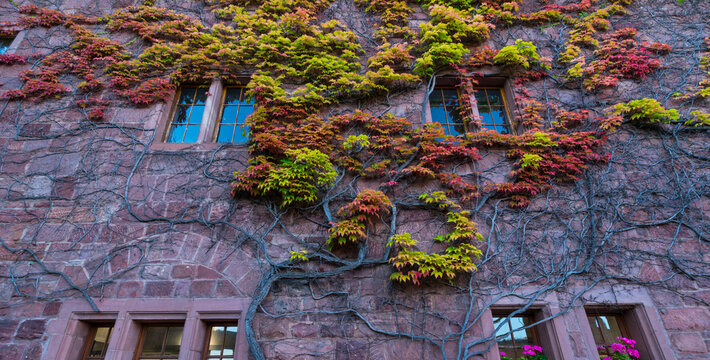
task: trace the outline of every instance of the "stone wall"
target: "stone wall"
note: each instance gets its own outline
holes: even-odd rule
[[[386,244],[392,227],[388,216],[369,226],[366,245],[329,251],[324,246],[329,224],[321,209],[306,206],[283,210],[267,199],[229,196],[233,172],[245,169],[250,156],[245,145],[203,143],[177,150],[165,149],[154,135],[168,116],[173,99],[143,108],[116,100],[107,110],[106,120],[92,123],[71,101],[82,95],[74,93],[62,98],[39,101],[1,100],[0,114],[0,359],[55,359],[67,345],[72,303],[89,323],[93,306],[99,309],[119,301],[128,310],[145,300],[165,302],[167,311],[188,311],[167,300],[188,299],[252,300],[266,284],[267,297],[257,305],[253,326],[258,343],[267,359],[499,359],[491,312],[523,309],[542,318],[537,332],[549,334],[547,354],[554,359],[594,359],[597,355],[583,308],[597,307],[632,314],[652,353],[641,359],[707,359],[710,354],[710,157],[707,127],[690,128],[678,124],[646,126],[625,123],[598,152],[610,154],[608,161],[595,164],[577,180],[559,184],[533,198],[526,209],[510,209],[505,196],[491,193],[466,204],[485,239],[477,245],[484,251],[475,274],[458,276],[454,281],[428,280],[419,285],[393,283]],[[683,102],[670,96],[704,79],[698,64],[708,32],[709,5],[701,0],[677,2],[646,0],[630,4],[629,14],[612,18],[613,30],[628,26],[637,27],[641,41],[665,42],[674,47],[659,70],[641,80],[621,80],[617,86],[592,93],[552,77],[516,86],[516,96],[526,89],[532,98],[572,110],[587,109],[599,117],[610,104],[641,97],[655,98],[687,115],[690,110],[708,110],[707,101]],[[396,228],[421,240],[420,249],[440,251],[432,236],[445,233],[446,215],[416,206],[418,194],[439,188],[422,180],[400,190]],[[498,49],[521,37],[536,43],[542,55],[556,59],[569,31],[563,23],[554,26],[499,26],[485,44]],[[322,110],[324,117],[355,106],[373,113],[389,111],[421,125],[422,104],[426,103],[425,83],[418,88],[393,94],[386,104],[381,98]],[[510,178],[514,166],[501,148],[481,148],[482,160],[454,162],[455,172],[481,185]],[[61,27],[22,30],[11,51],[20,54],[49,53],[68,43],[70,31]],[[335,1],[321,17],[343,19],[366,45],[377,18],[348,1]],[[316,258],[293,267],[313,276],[291,279],[287,275],[270,284],[276,263],[287,263],[291,252],[302,249],[305,243],[339,259]],[[128,5],[129,1],[36,1],[69,13],[97,14]],[[17,75],[37,64],[0,65],[0,92],[22,87]],[[379,187],[382,179],[349,178],[333,190],[350,195],[354,189]],[[209,7],[201,2],[156,1],[198,17]],[[17,20],[16,5],[0,4],[0,21]],[[415,4],[410,26],[429,19],[423,8]],[[541,4],[525,1],[521,11],[533,11]],[[346,195],[333,200],[334,210],[348,202]],[[356,262],[359,250],[366,260],[350,270],[347,264]],[[247,307],[237,310],[242,332]],[[116,348],[115,359],[130,353]],[[199,350],[180,359],[198,358]],[[240,354],[246,353],[247,343],[242,340]]]

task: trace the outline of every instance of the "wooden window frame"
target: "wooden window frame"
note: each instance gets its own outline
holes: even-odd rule
[[[226,105],[225,105],[227,90],[230,88],[239,88],[243,89],[240,95],[240,101],[242,96],[246,96],[245,92],[247,92],[246,85],[238,84],[229,84],[222,86],[220,100],[217,104],[218,110],[217,115],[214,120],[214,123],[212,127],[211,142],[218,144],[245,144],[248,142],[216,142],[219,135],[219,128],[221,124],[222,118]],[[257,104],[253,103],[249,105],[242,105],[240,104],[236,105],[237,108],[237,120],[238,118],[238,114],[242,106],[252,106],[255,110]],[[232,141],[236,134],[238,124],[235,118],[235,127],[232,137]],[[246,118],[245,123],[241,125],[246,125]],[[247,139],[249,134],[247,131]],[[228,105],[231,106],[235,106],[235,105]]]
[[[95,357],[89,358],[90,353],[98,328],[103,327],[110,327],[109,333],[105,347],[102,349],[102,353],[98,359],[104,359],[105,359],[111,338],[113,334],[114,322],[106,322],[102,323],[93,323],[89,324],[89,330],[82,353],[81,360],[93,360],[98,358]]]
[[[164,103],[159,111],[160,115],[152,119],[156,130],[155,136],[150,146],[152,150],[159,150],[172,151],[192,149],[199,150],[212,150],[222,147],[227,146],[246,149],[248,144],[239,142],[235,143],[216,143],[216,130],[219,117],[221,117],[222,105],[225,93],[224,88],[228,86],[241,86],[248,82],[249,77],[244,75],[245,80],[226,84],[220,80],[215,80],[208,84],[196,84],[192,83],[184,84]],[[192,86],[208,87],[207,97],[197,141],[192,143],[172,143],[166,142],[170,125],[174,117],[178,105],[179,97],[182,88]]]
[[[169,329],[172,327],[182,327],[184,334],[185,328],[185,323],[175,322],[169,321],[167,322],[147,323],[143,323],[141,327],[137,345],[136,346],[134,355],[133,360],[145,359],[150,360],[172,360],[170,359],[165,359],[165,349],[167,338],[169,331],[167,331],[163,340],[161,354],[160,356],[154,357],[143,358],[139,355],[142,352],[145,338],[146,330],[151,327],[166,327]],[[179,359],[180,355],[181,349],[175,359]],[[182,340],[180,347],[183,347]]]
[[[498,127],[506,127],[508,131],[508,134],[513,134],[512,119],[508,102],[508,98],[507,93],[504,86],[497,87],[495,86],[475,86],[471,89],[475,91],[482,90],[494,89],[500,91],[504,109],[506,117],[504,125],[496,125],[494,122],[493,126],[496,132],[500,134],[507,135],[499,132],[497,130]],[[471,106],[474,116],[479,117],[480,113],[478,109],[478,102],[475,98],[475,93],[471,96],[473,96],[473,103],[477,106]],[[486,91],[486,98],[489,108],[491,107],[489,98]],[[484,129],[482,126],[480,130]]]
[[[504,310],[493,310],[492,315],[493,318],[501,318],[506,321],[511,332],[510,333],[513,344],[515,346],[515,340],[514,333],[517,330],[514,330],[509,318],[516,317],[520,317],[527,318],[530,323],[535,323],[536,321],[535,310],[522,312],[512,315],[516,311]],[[541,345],[540,335],[537,328],[538,324],[533,326],[525,327],[524,330],[530,330],[530,337],[531,335],[533,345]],[[495,331],[495,319],[494,322],[494,333]],[[496,343],[498,343],[498,340],[496,336]]]
[[[204,84],[183,84],[176,90],[170,111],[170,115],[167,120],[164,127],[160,141],[169,144],[194,144],[199,142],[200,136],[205,128],[204,124],[208,117],[206,116],[208,111],[207,102],[211,96],[210,91],[210,87]],[[178,104],[184,88],[194,88],[198,89],[202,88],[206,89],[206,96],[205,101],[204,108],[200,123],[200,127],[197,138],[195,142],[185,142],[184,139],[187,133],[187,128],[185,131],[180,142],[168,142],[168,138],[171,134],[170,128],[173,125],[178,108],[184,104]],[[188,113],[186,126],[189,125],[190,116],[195,105],[195,101],[193,100],[189,107],[191,111]]]
[[[211,329],[216,326],[220,326],[227,327],[232,326],[237,327],[237,337],[240,331],[239,326],[239,321],[235,320],[225,320],[221,321],[211,321],[207,322],[206,327],[206,335],[204,338],[204,342],[202,355],[201,360],[207,360],[211,357],[208,355],[209,349],[209,345],[211,338]],[[236,349],[233,349],[233,354],[231,359],[236,359]],[[224,349],[224,341],[222,347],[222,353]],[[221,360],[225,355],[220,355]],[[235,346],[236,344],[236,339],[235,340]]]
[[[500,90],[505,110],[507,125],[510,134],[517,134],[525,130],[513,121],[512,115],[517,108],[513,96],[512,98],[513,90],[511,84],[506,77],[496,76],[484,76],[484,77],[476,79],[478,83],[471,90],[486,89],[495,89]],[[458,87],[458,79],[453,76],[442,76],[436,80],[434,89],[447,88],[456,88],[460,107],[463,101],[469,101],[472,116],[479,117],[478,105],[475,97],[475,93],[466,98],[463,97]],[[424,122],[431,123],[435,122],[431,113],[431,107],[429,99],[430,94],[427,91],[424,114]],[[465,121],[463,122],[465,133],[476,131],[478,129],[471,129],[469,123]]]

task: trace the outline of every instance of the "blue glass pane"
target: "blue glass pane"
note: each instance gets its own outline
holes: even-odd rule
[[[486,90],[484,89],[478,89],[476,90],[475,91],[475,97],[477,102],[481,105],[487,105],[486,92]]]
[[[201,122],[204,110],[204,106],[193,106],[192,109],[192,113],[191,111],[189,123],[192,124],[200,124]]]
[[[506,116],[505,112],[503,108],[494,108],[492,112],[492,116],[493,120],[496,125],[507,125]]]
[[[221,125],[219,128],[218,136],[217,138],[217,142],[230,142],[232,141],[232,137],[234,130],[234,125]]]
[[[192,104],[194,99],[196,88],[188,87],[186,88],[182,88],[179,101],[179,104]]]
[[[226,90],[224,103],[227,105],[235,105],[239,103],[240,96],[242,88],[236,87],[230,87]]]
[[[198,136],[200,127],[200,125],[189,125],[187,128],[186,134],[184,140],[184,142],[188,143],[192,143],[197,141]]]
[[[431,107],[431,111],[432,119],[433,122],[438,122],[442,124],[446,124],[447,123],[447,119],[445,111],[443,107]]]
[[[175,119],[174,117],[173,123],[178,124],[183,124],[187,122],[187,114],[190,108],[188,107],[182,106],[178,106],[176,110]]]
[[[436,106],[441,105],[443,104],[443,100],[441,92],[441,90],[437,88],[430,94],[429,99],[429,101],[431,106]]]
[[[497,328],[501,323],[502,321],[502,326],[496,332],[496,337],[498,337],[498,340],[512,340],[510,332],[510,328],[507,321],[503,318],[494,318],[494,328]]]
[[[245,143],[248,141],[249,127],[247,126],[237,127],[233,142],[236,143]]]
[[[207,97],[207,88],[202,87],[197,89],[196,94],[195,104],[202,105],[204,105],[206,101]]]
[[[225,106],[223,112],[221,123],[226,124],[234,124],[236,119],[238,108],[237,106]]]
[[[449,126],[449,134],[454,136],[463,134],[465,132],[463,124],[457,124],[455,125]]]
[[[170,132],[168,138],[167,137],[167,142],[173,143],[177,143],[182,142],[183,137],[185,130],[185,125],[172,125],[170,128]]]
[[[246,118],[253,113],[253,107],[251,106],[241,106],[239,112],[237,122],[239,124],[245,124]]]
[[[506,126],[499,126],[498,128],[497,126],[497,131],[502,134],[509,134],[510,132],[509,128]]]
[[[1,45],[0,46],[0,55],[5,54],[9,48],[9,46]]]
[[[522,317],[510,317],[510,325],[514,331],[514,335],[516,342],[520,341],[522,345],[528,343],[528,338],[526,330],[522,329],[525,325]]]
[[[479,107],[479,116],[481,116],[481,118],[482,124],[487,125],[491,125],[493,124],[493,120],[492,116],[488,107]]]
[[[500,90],[496,89],[487,89],[488,99],[491,106],[499,105],[502,106],[503,102]]]

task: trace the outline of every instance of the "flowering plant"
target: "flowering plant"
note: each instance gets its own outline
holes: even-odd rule
[[[638,359],[640,355],[639,351],[634,348],[636,343],[636,340],[620,337],[616,337],[616,342],[613,343],[605,347],[600,347],[600,349],[608,349],[610,355],[606,356],[602,356],[602,360],[631,360]]]
[[[516,360],[548,360],[548,357],[542,354],[543,348],[537,345],[523,345],[523,356]],[[514,360],[508,356],[505,352],[500,352],[501,360]]]

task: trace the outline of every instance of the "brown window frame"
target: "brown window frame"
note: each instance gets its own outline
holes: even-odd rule
[[[622,336],[628,338],[632,337],[627,323],[625,313],[631,310],[629,309],[620,309],[612,310],[606,309],[586,308],[585,312],[588,324],[590,318],[595,318],[595,323],[599,322],[599,317],[615,317]],[[603,332],[602,333],[601,328],[599,332],[604,341],[604,344],[597,344],[595,340],[595,345],[600,355],[610,355],[607,349],[602,350],[597,346],[608,345],[616,341],[616,339],[606,339]],[[591,328],[591,322],[590,327],[593,335],[595,330]]]
[[[215,119],[214,120],[211,142],[219,144],[244,144],[248,142],[249,134],[248,130],[244,133],[248,140],[245,142],[235,142],[234,139],[238,127],[246,126],[246,118],[244,124],[237,123],[237,121],[241,107],[251,106],[253,110],[256,110],[256,105],[253,101],[250,105],[243,105],[239,104],[235,105],[225,105],[228,88],[241,88],[240,99],[246,98],[246,93],[248,90],[245,85],[239,84],[230,84],[223,86],[219,104],[219,110]],[[232,134],[232,141],[226,142],[218,142],[219,133],[223,115],[226,106],[233,106],[237,107],[237,117],[234,124],[235,128]]]
[[[209,344],[211,339],[212,329],[214,326],[230,327],[232,326],[237,327],[237,334],[235,337],[235,345],[238,340],[239,326],[239,321],[211,321],[206,324],[206,333],[204,342],[203,351],[201,359],[204,360],[208,360],[209,358],[213,358],[216,356],[209,356]],[[233,355],[228,359],[237,359],[236,351],[233,351]],[[224,355],[219,355],[220,359],[224,360]],[[222,353],[224,349],[224,340],[222,346]]]
[[[496,132],[500,134],[505,134],[498,131],[498,127],[503,127],[507,129],[507,134],[513,134],[513,129],[511,119],[510,108],[508,104],[508,99],[504,86],[496,87],[498,86],[475,86],[471,89],[476,92],[480,90],[486,91],[486,96],[487,104],[489,108],[491,107],[490,102],[487,91],[489,89],[500,90],[501,98],[503,102],[503,106],[506,116],[504,125],[491,124]],[[475,101],[476,107],[471,107],[474,112],[474,116],[480,116],[480,113],[478,109],[478,100]],[[481,123],[481,130],[483,130],[485,124]],[[475,92],[473,95],[475,100]]]
[[[105,359],[111,338],[113,334],[114,323],[93,323],[88,326],[90,326],[88,336],[87,336],[81,358],[83,360],[100,360]],[[107,341],[99,357],[90,357],[90,352],[93,345],[96,334],[99,328],[103,327],[109,327],[109,332],[107,337]]]
[[[512,88],[507,78],[499,76],[487,76],[477,79],[477,84],[470,89],[475,92],[463,97],[459,87],[458,79],[452,76],[444,76],[437,79],[436,84],[432,92],[427,94],[427,101],[426,103],[429,108],[429,112],[427,121],[430,123],[439,122],[434,120],[431,108],[430,96],[435,90],[448,88],[457,90],[457,98],[459,107],[465,109],[463,101],[467,101],[470,105],[470,115],[476,117],[480,116],[479,114],[475,91],[480,90],[495,89],[500,91],[506,118],[506,122],[505,126],[508,130],[508,134],[515,134],[519,132],[518,126],[513,121],[512,115],[515,105],[514,99],[512,97]],[[470,122],[465,120],[466,114],[462,113],[464,132],[463,136],[470,132],[482,131],[483,127],[477,129],[476,127],[471,125]],[[495,125],[496,132],[503,125]],[[441,126],[449,126],[448,123]],[[448,128],[445,129],[448,135]]]
[[[528,325],[536,322],[535,318],[536,318],[535,314],[531,311],[527,311],[512,315],[515,311],[496,310],[492,312],[492,319],[499,318],[506,321],[510,330],[510,335],[513,343],[512,347],[520,347],[520,351],[522,350],[522,346],[527,344],[516,345],[514,334],[515,330],[510,322],[510,318],[517,317],[527,318],[529,324],[525,324],[525,320],[523,320],[524,326],[528,326]],[[524,329],[530,338],[533,345],[541,345],[541,339],[538,330],[538,324],[533,326],[530,326]],[[495,330],[497,326],[495,320],[493,320],[494,326],[494,332],[495,340],[499,347],[499,351],[511,351],[506,348],[501,348],[498,338],[495,334]]]
[[[205,84],[182,84],[175,93],[171,108],[169,117],[168,117],[163,130],[161,142],[168,144],[194,144],[199,143],[202,131],[208,110],[207,107],[207,103],[211,95],[209,91],[210,86]],[[172,142],[168,141],[171,134],[171,127],[173,124],[179,108],[182,104],[179,103],[182,93],[185,88],[194,88],[198,89],[202,88],[206,89],[205,105],[199,105],[204,107],[202,116],[199,123],[200,128],[198,131],[196,142],[185,142],[184,140],[187,133],[187,127],[182,137],[182,141],[178,142]],[[195,103],[194,98],[192,104],[190,104],[190,112],[188,113],[186,126],[190,125],[189,120]]]
[[[183,335],[185,330],[185,322],[164,322],[154,323],[150,323],[145,323],[141,325],[139,336],[134,355],[132,359],[137,360],[141,359],[140,355],[143,349],[144,342],[145,338],[146,329],[150,327],[168,327],[168,329],[172,327],[183,327]],[[169,330],[168,330],[163,340],[162,346],[161,355],[157,357],[150,357],[146,359],[155,360],[172,360],[171,358],[165,359],[164,350],[165,352],[165,343],[169,334]],[[174,358],[179,360],[179,355],[182,349],[178,351],[178,356]],[[182,341],[180,347],[183,347]]]

